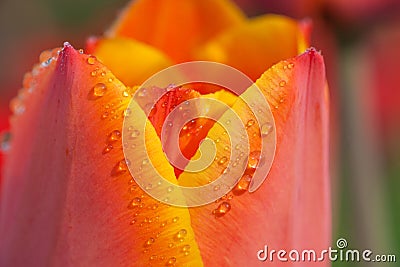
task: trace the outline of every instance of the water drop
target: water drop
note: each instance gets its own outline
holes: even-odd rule
[[[112,172],[112,176],[116,176],[121,174],[127,171],[127,165],[125,159],[124,159],[120,161],[115,165],[115,166]]]
[[[170,193],[175,189],[171,186],[170,186],[167,188],[167,192]]]
[[[246,174],[241,178],[233,190],[233,194],[237,195],[241,195],[247,191],[249,187],[251,180],[251,176]]]
[[[18,98],[14,98],[10,103],[10,107],[12,111],[15,115],[19,115],[25,112],[25,106],[23,105],[23,101]]]
[[[213,210],[212,214],[216,216],[216,217],[220,217],[223,216],[231,210],[231,205],[227,202],[223,202],[216,208],[218,209]]]
[[[155,255],[151,255],[149,258],[151,261],[156,259],[158,257]]]
[[[227,160],[227,156],[226,158],[225,156],[221,158],[218,162],[219,166],[220,165],[224,164]]]
[[[148,247],[152,245],[155,241],[156,240],[152,237],[151,237],[145,242],[144,247]]]
[[[104,148],[102,153],[105,154],[109,153],[113,148],[114,147],[110,144],[109,144]]]
[[[96,57],[91,55],[91,57],[90,55],[87,59],[87,63],[91,65],[95,64],[96,60]]]
[[[126,90],[124,90],[122,94],[124,98],[125,97],[128,97],[129,96],[129,92]]]
[[[139,207],[141,204],[141,198],[137,197],[135,197],[131,202],[129,206],[130,208]]]
[[[176,223],[179,219],[179,217],[174,217],[172,220],[173,223]]]
[[[107,86],[103,83],[97,83],[93,88],[93,95],[97,97],[101,97],[104,96],[107,90]]]
[[[131,138],[135,138],[139,136],[140,135],[140,131],[138,130],[133,130],[131,136]]]
[[[176,261],[177,261],[175,257],[171,257],[171,259],[170,257],[166,263],[166,266],[171,266],[175,265]]]
[[[188,252],[189,252],[191,247],[189,246],[191,245],[184,245],[182,248],[182,252],[185,252],[183,253]]]
[[[261,153],[260,151],[255,151],[251,152],[248,159],[247,168],[250,169],[255,169],[257,166],[259,162]]]
[[[283,80],[279,82],[279,86],[282,87],[284,87],[286,85],[286,81]]]
[[[124,110],[123,115],[124,117],[128,117],[132,114],[132,110],[130,108],[126,108],[128,109]]]
[[[247,122],[246,126],[248,127],[252,127],[250,126],[254,125],[255,121],[252,119],[251,119]]]
[[[109,134],[108,139],[109,142],[113,142],[117,141],[121,139],[121,132],[119,130],[115,130],[113,131]]]
[[[261,134],[262,136],[266,136],[270,134],[271,133],[273,129],[273,125],[270,123],[266,123],[262,125],[261,128]]]
[[[186,237],[187,233],[188,232],[184,229],[179,230],[175,235],[174,238],[176,241],[183,242],[185,237]]]
[[[289,63],[287,67],[290,69],[292,69],[294,67],[294,63]]]
[[[145,88],[142,89],[138,92],[138,96],[141,97],[147,96],[146,95],[147,92]]]

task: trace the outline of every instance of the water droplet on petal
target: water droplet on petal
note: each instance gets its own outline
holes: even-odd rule
[[[113,142],[117,141],[121,139],[121,132],[119,130],[115,130],[113,131],[109,134],[108,139],[109,142]]]
[[[138,137],[140,135],[140,131],[138,130],[133,130],[131,134],[131,137],[134,138]]]
[[[147,90],[144,88],[143,88],[138,91],[138,95],[139,97],[143,97],[146,96]]]
[[[128,117],[132,114],[132,110],[130,108],[126,108],[128,109],[124,110],[123,115],[124,117]]]
[[[172,220],[173,223],[176,223],[179,219],[179,217],[174,217]]]
[[[251,180],[252,177],[251,176],[246,174],[241,178],[235,187],[232,192],[236,195],[240,195],[244,193],[248,190]]]
[[[183,242],[185,237],[186,237],[187,233],[187,230],[186,229],[182,229],[180,230],[175,234],[174,238],[176,241]]]
[[[103,83],[97,83],[93,88],[93,95],[97,97],[101,97],[104,96],[107,90],[107,86]]]
[[[114,147],[110,144],[109,144],[104,148],[102,153],[105,154],[109,153],[113,148]]]
[[[129,206],[130,208],[139,207],[141,204],[141,198],[137,197],[135,197],[131,202]]]
[[[247,167],[249,169],[255,169],[257,166],[260,159],[261,153],[260,151],[254,151],[249,154],[249,155]]]
[[[224,164],[227,160],[227,156],[226,158],[225,156],[221,158],[218,162],[219,166],[220,165]]]
[[[220,217],[224,215],[230,211],[231,209],[231,205],[227,202],[223,202],[216,208],[218,209],[213,210],[212,214],[213,213],[216,217]]]
[[[190,245],[184,245],[181,250],[184,254],[186,257],[190,252],[190,247],[191,249]]]
[[[152,237],[151,237],[145,242],[144,247],[148,247],[152,245],[155,241],[156,240]]]
[[[270,134],[271,133],[273,129],[273,125],[270,123],[266,123],[262,125],[261,128],[261,134],[262,136],[266,136]]]
[[[10,103],[10,108],[15,115],[19,115],[25,112],[25,107],[22,100],[18,98],[14,98]]]
[[[287,67],[290,69],[294,67],[294,63],[289,63]]]
[[[251,119],[247,122],[246,126],[248,127],[252,127],[250,126],[254,125],[255,121],[252,119]]]
[[[171,266],[175,265],[176,261],[177,261],[175,257],[171,257],[171,259],[170,257],[166,263],[166,266]]]
[[[286,85],[286,81],[283,80],[279,82],[279,86],[282,87],[284,87]]]
[[[91,55],[91,57],[90,55],[87,59],[87,63],[91,65],[95,64],[96,60],[96,57]]]
[[[121,174],[127,171],[127,165],[125,159],[124,159],[120,161],[115,165],[115,166],[112,172],[112,176],[116,176]]]

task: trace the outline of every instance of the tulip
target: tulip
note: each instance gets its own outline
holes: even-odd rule
[[[5,164],[0,206],[0,266],[236,266],[265,264],[257,258],[257,253],[267,245],[273,249],[314,249],[318,252],[329,247],[331,232],[328,163],[328,98],[323,57],[314,49],[307,49],[309,26],[284,17],[270,16],[248,19],[228,1],[192,0],[177,3],[171,0],[156,1],[141,0],[132,2],[104,38],[91,38],[84,53],[65,43],[63,48],[44,52],[38,65],[25,78],[24,87],[12,104],[14,112],[11,122],[12,143]],[[126,113],[131,93],[151,74],[173,64],[197,59],[211,60],[228,64],[241,70],[254,80],[271,106],[276,126],[277,146],[274,162],[266,180],[257,191],[249,194],[247,180],[241,180],[233,191],[214,203],[194,208],[174,207],[153,199],[138,186],[128,171],[129,164],[124,158],[121,137],[123,117],[136,115]],[[191,183],[188,172],[177,172],[165,158],[159,137],[159,127],[171,110],[167,107],[150,114],[146,138],[151,159],[156,168],[164,177],[179,184]],[[205,96],[223,101],[238,113],[249,119],[252,115],[242,108],[237,97],[219,87],[195,84],[173,89],[164,99],[175,105],[189,98]],[[183,154],[194,155],[205,135],[215,139],[218,126],[199,119],[195,124],[200,130],[199,135],[180,138]],[[247,132],[254,135],[249,148],[255,148],[260,142],[260,128],[250,125]],[[328,266],[328,259],[314,263],[319,266]],[[282,263],[274,259],[274,267]],[[214,177],[201,177],[207,181]]]

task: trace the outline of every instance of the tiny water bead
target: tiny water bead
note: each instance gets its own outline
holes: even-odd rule
[[[96,60],[96,57],[91,55],[87,58],[87,62],[90,66],[91,65],[95,64]]]
[[[152,245],[155,241],[156,240],[152,237],[151,237],[145,242],[144,247],[148,247]]]
[[[107,86],[103,83],[97,83],[93,88],[93,95],[97,97],[101,97],[104,96],[107,90]]]
[[[241,195],[247,191],[249,187],[251,180],[252,177],[249,175],[245,174],[239,181],[235,187],[232,191],[233,194],[236,195]]]
[[[177,261],[175,257],[171,257],[171,259],[170,257],[166,263],[166,266],[174,266],[176,262]]]
[[[113,145],[109,144],[104,148],[102,153],[105,154],[109,153],[113,148]]]
[[[172,220],[173,224],[174,223],[178,222],[179,218],[180,217],[174,217]]]
[[[222,165],[228,160],[227,157],[223,156],[220,160],[219,158],[218,164],[221,165]]]
[[[127,163],[125,159],[124,159],[120,161],[115,165],[115,166],[112,171],[112,175],[114,176],[119,175],[126,172],[127,170]]]
[[[261,128],[261,134],[262,136],[266,136],[270,134],[271,133],[273,129],[273,125],[270,123],[266,123],[262,125]]]
[[[190,247],[191,249],[190,245],[184,245],[181,250],[184,254],[185,256],[189,255],[190,251]]]
[[[186,229],[182,229],[178,231],[174,237],[174,238],[176,241],[183,242],[185,237],[186,237],[187,233],[187,230]]]
[[[254,151],[249,154],[249,155],[247,167],[249,169],[255,169],[257,166],[259,162],[261,156],[261,152],[259,151]]]
[[[279,82],[279,86],[282,87],[284,87],[286,85],[286,81],[283,80]]]
[[[14,115],[19,115],[25,112],[25,107],[22,100],[21,101],[20,97],[15,97],[10,103],[10,108]]]
[[[217,208],[218,209],[214,209],[212,213],[215,217],[219,217],[223,216],[231,210],[231,204],[225,201],[226,202],[222,202]]]
[[[122,135],[121,136],[121,132],[119,130],[115,130],[111,132],[108,137],[108,141],[110,142],[114,142],[120,140]]]
[[[294,67],[294,63],[290,63],[286,66],[290,69],[292,69]]]
[[[139,136],[140,135],[140,131],[138,130],[133,130],[131,134],[131,138],[135,138]]]
[[[254,125],[255,121],[252,119],[251,119],[247,122],[246,126],[248,127],[252,127],[250,126]]]
[[[135,197],[131,202],[129,206],[131,208],[140,207],[142,200],[141,202],[141,198],[137,197]]]

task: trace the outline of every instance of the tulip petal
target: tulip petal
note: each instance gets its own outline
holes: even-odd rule
[[[250,193],[233,191],[217,203],[197,208],[190,209],[192,224],[205,266],[229,266],[233,264],[240,266],[244,265],[256,266],[264,264],[257,259],[257,252],[267,245],[270,251],[284,249],[288,252],[293,249],[315,249],[318,258],[321,251],[328,248],[330,243],[330,206],[328,160],[328,102],[324,63],[321,54],[312,49],[297,57],[274,65],[256,81],[271,106],[276,124],[277,148],[274,163],[266,181],[256,192]],[[215,140],[220,135],[216,123],[209,133],[208,137]],[[291,264],[277,260],[275,255],[273,266],[286,266]],[[315,266],[329,266],[329,259],[325,258],[324,262],[315,262]],[[242,102],[238,101],[231,109],[241,112],[237,107]],[[182,173],[179,182],[184,182],[186,173]],[[250,127],[249,133],[259,131]],[[245,117],[250,115],[241,114]],[[210,176],[210,180],[215,178]]]
[[[179,264],[202,267],[202,261],[191,226],[188,210],[165,205],[146,195],[135,183],[128,171],[122,150],[121,133],[123,112],[131,99],[125,95],[128,89],[114,77],[112,73],[97,61],[95,57],[81,54],[66,43],[64,48],[34,69],[28,83],[32,89],[23,100],[24,111],[14,115],[12,122],[12,149],[8,155],[0,204],[0,266],[137,266]],[[156,168],[171,181],[175,180],[172,167],[167,164],[155,131],[149,122],[147,138],[153,140],[148,148],[156,159]],[[92,70],[97,70],[100,75],[92,76]]]
[[[303,52],[309,45],[309,33],[310,23],[306,22],[299,23],[286,17],[275,15],[266,15],[248,21],[222,33],[197,50],[196,59],[215,61],[229,65],[238,69],[255,81],[267,69],[278,62],[282,60],[296,56],[299,52]]]
[[[116,75],[118,79],[122,81],[126,85],[131,86],[140,85],[146,80],[154,74],[173,64],[171,60],[159,50],[140,42],[134,40],[123,38],[114,38],[112,39],[101,39],[97,41],[95,45],[90,46],[88,52],[94,55]]]
[[[163,51],[177,62],[184,62],[192,59],[192,53],[194,48],[223,31],[235,25],[242,23],[245,17],[237,7],[227,0],[221,0],[217,1],[211,0],[191,0],[181,1],[178,8],[175,0],[159,0],[155,1],[143,0],[132,1],[112,28],[108,33],[109,38],[119,36],[132,38],[151,45]]]

